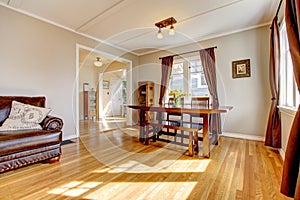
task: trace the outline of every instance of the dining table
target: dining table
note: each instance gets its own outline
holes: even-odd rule
[[[185,114],[190,115],[198,115],[202,117],[203,121],[202,133],[203,135],[203,157],[208,158],[210,157],[209,124],[209,117],[214,114],[228,113],[233,107],[231,106],[220,106],[216,107],[208,106],[203,106],[187,104],[176,106],[172,104],[155,104],[151,105],[127,105],[129,108],[139,110],[139,124],[140,128],[139,133],[139,141],[144,143],[145,130],[145,126],[147,126],[146,112],[157,112],[157,121],[162,124],[163,118],[162,120],[163,113],[175,113],[181,115]],[[217,137],[219,141],[219,136],[217,136]]]

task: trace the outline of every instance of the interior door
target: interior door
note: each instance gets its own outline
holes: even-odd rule
[[[118,78],[111,78],[110,81],[110,87],[111,105],[112,116],[121,116],[121,108],[123,103],[122,100],[122,79]]]

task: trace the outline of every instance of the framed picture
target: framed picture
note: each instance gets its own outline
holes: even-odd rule
[[[250,59],[246,59],[244,60],[233,61],[232,64],[232,77],[235,78],[250,77],[251,73],[250,72]]]
[[[105,81],[107,80],[103,81],[103,89],[109,89],[109,81]]]

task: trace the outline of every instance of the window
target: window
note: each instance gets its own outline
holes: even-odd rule
[[[200,60],[200,58],[188,58],[190,59],[181,60],[183,59],[174,60],[169,85],[169,91],[174,89],[178,89],[182,91],[182,92],[186,92],[192,96],[204,96],[209,94],[208,88],[205,77],[202,64]]]
[[[184,80],[183,63],[181,62],[179,63],[174,63],[172,69],[170,80],[170,90],[179,89],[179,90],[183,88],[184,86]]]
[[[203,96],[207,94],[208,94],[208,88],[205,77],[202,64],[201,63],[200,59],[196,60],[193,60],[189,62],[189,66],[191,85],[191,90],[187,92],[189,93],[193,96]]]
[[[285,22],[283,21],[282,25],[280,28],[280,81],[280,105],[283,106],[287,107],[296,108],[299,104],[299,95],[294,77],[293,68],[289,47],[287,35]]]

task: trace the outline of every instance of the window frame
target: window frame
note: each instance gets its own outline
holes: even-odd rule
[[[199,60],[202,66],[202,64],[199,56],[191,56],[186,58],[182,58],[174,59],[173,62],[173,66],[177,64],[182,63],[183,65],[183,85],[182,92],[187,92],[191,97],[192,91],[192,73],[200,73],[198,72],[191,72],[190,62],[195,61],[197,62]],[[168,88],[166,92],[165,98],[165,102],[167,102],[169,98],[168,92],[172,89],[171,86],[172,73],[171,71],[171,75]],[[209,92],[207,84],[203,86],[201,83],[201,88],[206,89],[207,89],[207,93],[209,96]],[[203,65],[202,68],[203,70]],[[173,71],[173,68],[172,69]],[[203,73],[204,75],[204,72]]]

